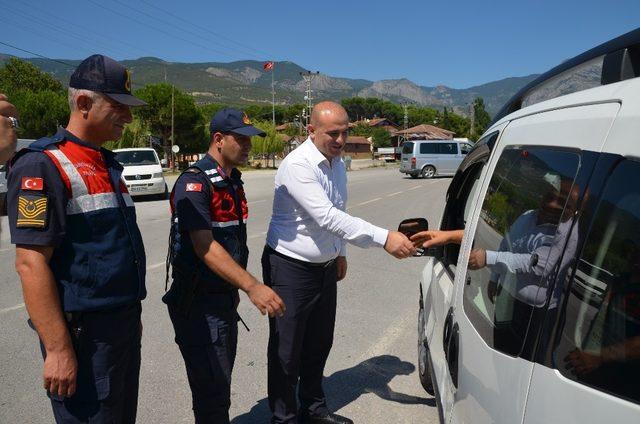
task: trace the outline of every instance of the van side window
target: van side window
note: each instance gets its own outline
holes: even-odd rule
[[[413,142],[405,141],[402,145],[402,154],[412,154],[413,152],[414,143]]]
[[[457,155],[458,153],[458,148],[456,143],[438,143],[438,152],[439,154],[452,155]]]
[[[611,174],[601,197],[577,264],[564,309],[564,317],[559,321],[562,326],[557,332],[553,355],[556,367],[566,377],[606,392],[640,403],[640,187],[636,184],[640,179],[640,162],[627,160],[620,163]]]
[[[511,147],[505,149],[498,160],[483,202],[470,256],[463,299],[465,313],[488,345],[497,350],[513,356],[530,356],[534,347],[530,337],[525,339],[530,323],[542,322],[547,302],[547,288],[559,269],[568,266],[560,263],[564,247],[576,250],[577,235],[572,228],[579,191],[574,182],[580,163],[580,155],[574,152],[537,147]]]
[[[460,144],[460,148],[461,154],[465,155],[469,153],[472,147],[471,145],[464,143],[462,144]]]
[[[420,154],[437,154],[438,152],[438,144],[436,143],[424,142],[426,143],[420,143]]]

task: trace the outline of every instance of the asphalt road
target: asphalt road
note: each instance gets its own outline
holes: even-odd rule
[[[424,260],[417,257],[399,261],[377,248],[365,250],[351,246],[348,250],[348,271],[346,279],[339,283],[337,320],[334,345],[325,370],[325,388],[330,408],[361,423],[438,423],[434,399],[422,390],[416,373],[416,326],[418,295],[417,279]],[[182,359],[173,340],[173,331],[164,305],[160,299],[164,291],[164,259],[166,254],[169,214],[167,201],[139,201],[135,205],[147,253],[147,279],[148,297],[143,303],[143,356],[138,413],[138,423],[193,423],[190,394]],[[0,237],[0,383],[0,422],[31,423],[51,423],[53,419],[41,382],[41,361],[36,334],[26,326],[27,315],[23,304],[19,281],[13,267],[14,249],[9,243],[6,218],[2,218],[2,233]],[[360,170],[349,173],[349,213],[384,227],[394,229],[403,218],[426,217],[433,227],[439,220],[450,179],[416,180],[406,178],[392,167]],[[240,313],[252,331],[247,332],[240,326],[238,354],[233,375],[231,415],[235,424],[268,422],[269,415],[266,397],[266,368],[267,322],[250,303],[245,296],[241,295]],[[261,276],[260,257],[270,216],[273,193],[273,171],[255,171],[244,174],[250,213],[248,231],[250,252],[249,271]]]

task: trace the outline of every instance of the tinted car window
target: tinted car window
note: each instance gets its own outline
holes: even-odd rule
[[[413,152],[414,143],[412,142],[404,142],[402,146],[402,154],[412,154]]]
[[[554,351],[555,363],[561,373],[571,379],[635,402],[640,404],[640,186],[628,183],[640,180],[640,162],[627,160],[617,166],[608,181],[599,203],[572,280],[565,308],[565,317],[560,321],[562,325]]]
[[[438,153],[443,154],[451,155],[455,155],[458,154],[457,145],[456,143],[438,143]]]
[[[532,346],[524,346],[525,339],[532,314],[544,314],[548,287],[553,272],[564,265],[559,263],[565,245],[577,246],[577,236],[573,230],[573,219],[578,193],[573,182],[579,167],[580,157],[577,153],[532,147],[505,149],[498,161],[483,202],[470,256],[464,293],[464,309],[471,321],[488,345],[502,352],[515,356],[532,350]]]
[[[460,144],[460,149],[462,154],[468,154],[472,147],[471,145],[464,143],[465,144]]]
[[[431,143],[427,142],[425,143],[421,143],[420,146],[420,154],[434,154],[438,153],[438,144],[436,143]]]
[[[159,164],[153,151],[147,150],[141,150],[139,151],[124,151],[116,152],[116,159],[124,166],[147,165]]]

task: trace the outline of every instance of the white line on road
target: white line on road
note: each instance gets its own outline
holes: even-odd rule
[[[417,189],[422,187],[422,185],[418,185],[408,189],[407,191],[409,191]]]
[[[248,239],[252,239],[262,237],[267,234],[266,230],[265,232],[262,232],[258,234],[254,234],[254,235],[248,237]]]
[[[379,200],[382,200],[382,198],[376,198],[358,204],[355,206],[362,206],[367,204],[372,203]]]
[[[20,309],[24,307],[25,305],[24,303],[20,303],[20,304],[0,310],[0,314]]]
[[[393,193],[387,195],[386,197],[390,197],[400,194],[404,193],[404,191],[401,191]]]
[[[248,202],[248,205],[253,205],[253,204],[266,202],[266,199],[261,199],[263,200],[259,200]]]
[[[1,314],[13,311],[18,310],[24,307],[25,305],[24,303],[20,303],[11,307],[0,309],[0,314]],[[165,265],[165,262],[161,262],[149,266],[145,269],[148,271],[158,268]]]

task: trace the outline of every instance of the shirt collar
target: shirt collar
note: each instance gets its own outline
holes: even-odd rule
[[[313,142],[309,136],[306,141],[302,145],[308,145],[308,149],[310,154],[309,157],[310,161],[316,166],[324,162],[328,165],[332,166],[336,158],[333,158],[331,162],[320,152]]]
[[[236,168],[232,168],[230,175],[227,175],[217,161],[209,153],[205,154],[205,159],[212,163],[213,167],[215,167],[220,176],[225,179],[240,180],[242,173]]]

